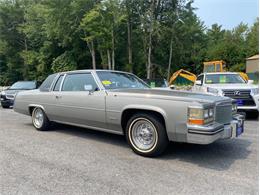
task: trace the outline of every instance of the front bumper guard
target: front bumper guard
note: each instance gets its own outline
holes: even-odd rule
[[[188,129],[187,140],[188,143],[205,144],[209,144],[219,139],[225,139],[234,138],[238,136],[243,133],[244,129],[244,122],[245,118],[244,115],[237,114],[235,115],[234,115],[232,120],[230,124],[224,125],[216,123],[206,126],[196,126],[188,125]]]

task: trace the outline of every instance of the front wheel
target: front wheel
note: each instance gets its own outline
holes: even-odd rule
[[[37,130],[42,131],[48,130],[49,126],[50,126],[50,122],[47,117],[43,110],[44,109],[38,108],[40,107],[36,107],[33,109],[32,116],[32,121],[34,126]]]
[[[11,107],[9,105],[5,105],[1,104],[2,108],[6,108],[4,109]]]
[[[132,117],[130,119],[127,124],[126,129],[126,137],[129,144],[133,151],[138,154],[143,156],[150,157],[157,156],[161,154],[166,148],[169,142],[166,132],[165,126],[164,125],[160,119],[160,118],[155,115],[151,114],[141,113],[140,114],[136,114]]]

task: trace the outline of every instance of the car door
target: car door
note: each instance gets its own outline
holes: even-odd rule
[[[87,72],[88,73],[71,73],[64,76],[63,84],[58,92],[54,93],[54,95],[57,101],[57,121],[76,124],[83,125],[100,128],[106,128],[105,107],[105,92],[100,89],[97,84],[92,74]]]
[[[60,107],[58,99],[61,95],[61,85],[63,81],[64,77],[64,74],[60,74],[57,79],[55,79],[52,89],[48,93],[48,98],[46,98],[48,102],[49,103],[45,106],[47,111],[47,114],[50,120],[60,120],[61,118],[58,111]]]

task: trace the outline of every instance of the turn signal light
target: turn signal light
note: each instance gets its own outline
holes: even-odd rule
[[[189,119],[188,123],[189,121],[189,124],[196,125],[203,125],[204,124],[204,120],[202,119]]]

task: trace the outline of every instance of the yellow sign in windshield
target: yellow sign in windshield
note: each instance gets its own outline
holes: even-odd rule
[[[108,80],[104,80],[103,79],[102,84],[107,85],[111,85],[112,83],[112,82]]]
[[[206,83],[210,84],[211,82],[212,84],[212,80],[208,79],[207,79]]]

